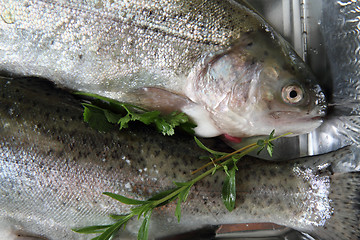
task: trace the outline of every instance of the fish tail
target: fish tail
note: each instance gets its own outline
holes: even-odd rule
[[[336,173],[331,176],[330,181],[331,186],[329,196],[331,200],[332,210],[332,215],[323,226],[317,227],[313,233],[322,239],[331,240],[360,240],[360,172],[349,172],[347,173]]]

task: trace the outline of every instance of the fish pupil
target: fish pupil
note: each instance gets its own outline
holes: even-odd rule
[[[290,98],[296,98],[297,96],[297,92],[294,90],[292,90],[289,94]]]

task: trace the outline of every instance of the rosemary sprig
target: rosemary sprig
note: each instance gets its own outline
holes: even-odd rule
[[[231,153],[226,153],[214,151],[204,146],[195,136],[195,140],[200,148],[204,149],[212,154],[215,159],[211,158],[211,162],[200,169],[206,168],[211,165],[214,166],[201,174],[195,177],[191,180],[187,182],[174,182],[175,188],[165,191],[159,193],[149,199],[144,201],[142,200],[131,199],[117,194],[105,192],[104,194],[116,200],[128,205],[136,205],[130,209],[130,214],[110,216],[114,219],[118,221],[112,225],[96,226],[87,227],[78,229],[73,229],[75,232],[88,234],[93,233],[101,233],[99,236],[92,239],[101,240],[105,240],[109,239],[117,233],[121,227],[127,223],[132,218],[137,216],[139,220],[143,216],[143,221],[138,233],[138,240],[147,240],[148,236],[149,224],[152,210],[160,206],[162,206],[177,199],[175,215],[180,223],[181,216],[181,204],[185,202],[192,186],[199,181],[220,169],[224,169],[226,176],[222,191],[222,198],[226,208],[230,211],[234,210],[236,199],[236,183],[235,179],[237,168],[236,164],[242,157],[257,149],[259,149],[258,153],[266,148],[270,156],[272,156],[273,150],[273,146],[272,141],[289,134],[285,134],[278,137],[274,137],[274,130],[268,138],[249,145],[244,148]]]

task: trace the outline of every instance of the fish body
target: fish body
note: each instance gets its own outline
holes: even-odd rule
[[[326,109],[326,101],[323,93],[311,72],[282,37],[277,34],[272,28],[243,1],[221,1],[209,0],[183,1],[147,0],[125,1],[116,0],[105,1],[0,0],[0,71],[19,75],[45,77],[66,88],[94,93],[119,100],[133,103],[151,109],[158,109],[162,111],[179,110],[188,114],[197,124],[196,133],[201,136],[210,137],[225,134],[237,137],[268,135],[274,128],[278,134],[290,132],[300,134],[308,132],[319,126]]]
[[[107,133],[100,133],[87,126],[82,119],[82,110],[78,100],[68,93],[55,88],[47,83],[34,79],[8,79],[0,78],[0,235],[39,236],[46,239],[89,239],[88,235],[80,235],[71,231],[71,228],[112,223],[108,214],[127,214],[131,208],[102,195],[104,191],[117,193],[131,198],[146,199],[158,192],[171,188],[174,182],[186,181],[193,177],[190,172],[205,164],[199,157],[205,154],[190,138],[183,136],[166,137],[143,128],[133,128],[119,132],[117,129]],[[153,211],[149,233],[150,239],[181,233],[206,226],[233,223],[271,222],[279,224],[329,240],[334,239],[358,239],[360,235],[359,228],[359,204],[360,172],[340,173],[332,173],[332,168],[337,162],[352,157],[350,149],[342,149],[336,152],[320,156],[281,162],[271,162],[249,157],[239,161],[236,186],[237,190],[236,208],[229,213],[220,199],[225,172],[220,171],[197,183],[192,189],[186,202],[182,204],[182,216],[179,224],[174,214],[176,203],[171,203]],[[135,239],[140,222],[135,219],[128,223],[126,229],[121,231],[120,239]]]

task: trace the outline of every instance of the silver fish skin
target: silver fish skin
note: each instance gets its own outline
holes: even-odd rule
[[[196,134],[205,137],[211,137],[223,134],[239,137],[267,135],[275,128],[277,134],[291,132],[295,134],[307,133],[320,125],[326,109],[326,101],[323,93],[309,69],[296,54],[287,42],[279,35],[243,1],[226,0],[222,1],[210,0],[181,1],[177,0],[135,0],[129,1],[117,0],[95,1],[73,0],[0,0],[0,71],[20,75],[45,77],[67,88],[99,94],[108,97],[163,111],[178,110],[185,112],[197,123]]]
[[[129,212],[129,206],[121,204],[101,194],[105,191],[117,193],[131,198],[145,199],[160,191],[168,189],[173,186],[173,181],[186,181],[193,177],[189,173],[205,163],[198,158],[205,154],[195,144],[192,138],[184,136],[165,137],[148,129],[138,127],[129,130],[100,133],[88,127],[82,120],[82,110],[78,100],[68,93],[55,88],[46,82],[33,79],[0,79],[0,235],[10,239],[20,233],[24,236],[38,236],[44,239],[91,239],[86,235],[82,235],[72,232],[71,228],[112,223],[107,214],[124,214]],[[338,162],[352,157],[352,152],[348,149],[341,149],[336,152],[314,157],[293,160],[285,162],[273,162],[250,158],[245,158],[238,164],[237,183],[237,198],[236,207],[232,212],[228,212],[222,203],[221,194],[224,173],[220,171],[198,183],[192,189],[186,202],[182,204],[182,218],[179,224],[174,214],[176,203],[172,203],[155,210],[152,215],[149,235],[151,239],[189,231],[206,226],[233,223],[272,222],[317,236],[321,239],[358,239],[360,235],[359,221],[360,172],[334,173],[330,170]],[[134,220],[128,224],[119,237],[121,239],[135,239],[140,221]]]

